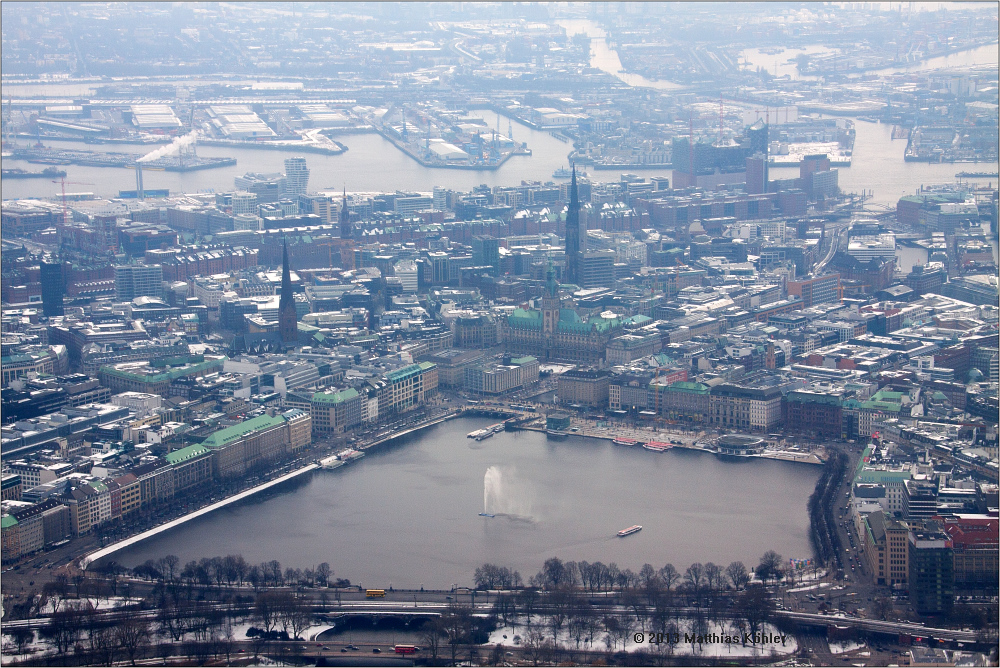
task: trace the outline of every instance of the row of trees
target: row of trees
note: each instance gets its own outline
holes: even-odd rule
[[[111,562],[95,570],[105,574],[115,576],[130,574],[136,577],[155,582],[200,584],[204,586],[229,587],[250,585],[257,591],[271,587],[293,586],[304,587],[350,586],[350,580],[334,579],[334,573],[329,564],[324,562],[313,568],[303,569],[288,567],[283,570],[280,562],[274,559],[257,564],[249,564],[241,554],[191,560],[182,566],[179,558],[174,555],[168,555],[158,560],[150,559],[132,569],[126,568],[115,562]]]
[[[807,504],[810,520],[810,536],[818,562],[823,565],[840,556],[840,542],[836,527],[836,521],[833,515],[833,509],[837,503],[836,494],[842,484],[848,461],[847,454],[838,453],[828,459],[824,466],[823,471]]]
[[[712,562],[691,564],[682,574],[670,562],[658,569],[646,562],[637,574],[627,568],[623,570],[615,563],[563,561],[555,556],[545,561],[540,571],[528,579],[528,587],[550,591],[565,589],[582,589],[592,593],[641,589],[645,591],[660,590],[671,591],[679,587],[694,594],[702,591],[743,590],[754,576],[740,560],[723,567]],[[475,570],[475,588],[482,590],[498,590],[517,589],[521,587],[521,574],[506,567],[487,562]],[[786,574],[782,557],[774,551],[768,551],[761,558],[755,570],[756,578],[766,584],[780,579]]]

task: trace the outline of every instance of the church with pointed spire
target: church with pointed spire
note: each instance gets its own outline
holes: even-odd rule
[[[289,347],[296,345],[298,338],[298,332],[297,317],[293,294],[287,245],[287,241],[283,241],[283,250],[281,292],[279,302],[279,332],[282,345]]]
[[[346,196],[346,189],[345,187],[341,206],[339,212],[338,219],[340,235],[341,239],[351,239],[353,235],[353,228],[352,224]]]
[[[580,206],[575,163],[573,166],[570,193],[570,199],[566,216],[566,230],[565,234],[566,244],[565,254],[566,260],[566,269],[564,277],[565,282],[577,285],[582,285],[581,267],[582,257],[580,230]]]

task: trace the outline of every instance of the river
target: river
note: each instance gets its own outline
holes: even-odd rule
[[[669,562],[682,571],[694,561],[726,564],[738,559],[751,566],[770,548],[789,558],[810,557],[806,503],[820,474],[820,467],[769,460],[724,460],[707,453],[677,449],[664,453],[614,446],[606,441],[575,437],[555,442],[536,432],[501,433],[480,443],[465,436],[489,422],[481,419],[460,419],[441,424],[368,452],[366,458],[334,471],[317,471],[272,492],[217,511],[119,553],[115,559],[130,566],[173,553],[183,561],[239,552],[253,564],[277,558],[285,566],[304,568],[328,561],[338,576],[371,587],[446,587],[472,584],[475,568],[487,561],[518,570],[525,579],[539,570],[546,558],[612,562],[636,572],[647,561],[658,568]],[[643,531],[620,540],[616,531],[640,523]],[[483,505],[487,476],[491,491],[488,507]],[[485,508],[498,515],[492,518],[478,516]]]
[[[548,132],[535,130],[501,115],[501,132],[506,134],[510,124],[516,141],[526,142],[532,150],[532,156],[513,156],[497,170],[474,171],[423,167],[377,133],[351,134],[334,137],[349,149],[341,155],[303,154],[310,170],[309,189],[387,192],[398,190],[430,192],[436,184],[460,191],[470,191],[477,185],[502,186],[520,185],[521,180],[552,181],[555,169],[567,166],[572,145],[556,139]],[[237,166],[183,173],[147,170],[142,171],[145,189],[166,188],[173,193],[190,193],[213,190],[218,192],[234,190],[234,178],[247,172],[284,172],[284,158],[296,155],[295,151],[283,151],[214,146],[198,146],[198,154],[209,157],[224,156],[237,158]],[[67,172],[67,191],[92,192],[105,197],[116,196],[119,190],[136,189],[132,170],[70,165],[64,168]],[[37,196],[54,196],[61,186],[44,179],[23,179],[3,181],[4,199]],[[140,154],[152,151],[156,146],[114,144],[91,145],[73,141],[52,141],[49,146],[100,151],[119,151]],[[496,126],[497,113],[485,110],[471,110],[470,114],[485,119],[491,128]],[[4,159],[4,168],[17,167],[37,171],[40,167],[18,160]],[[617,178],[612,171],[607,178]]]
[[[854,77],[928,71],[943,69],[998,66],[998,44],[991,44],[960,51],[919,61],[903,66],[895,66],[871,70],[850,75]],[[798,71],[794,58],[803,53],[811,55],[836,53],[834,49],[814,45],[802,48],[788,48],[777,54],[765,54],[759,49],[746,49],[740,53],[741,61],[745,61],[749,68],[755,70],[759,67],[777,77],[788,77],[794,80],[814,81],[822,78],[814,75],[802,75]]]

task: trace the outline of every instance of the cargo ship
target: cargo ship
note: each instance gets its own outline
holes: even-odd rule
[[[633,439],[622,437],[618,437],[611,442],[615,445],[625,446],[629,446],[642,445],[641,442]]]
[[[553,178],[570,178],[572,175],[572,169],[561,167],[553,172]],[[580,178],[588,178],[589,174],[584,171],[578,171],[576,175]]]
[[[5,169],[2,170],[2,178],[16,179],[39,178],[58,178],[65,177],[68,173],[64,170],[57,169],[54,167],[48,167],[39,172],[32,172],[17,168]]]
[[[653,451],[660,452],[664,452],[672,448],[674,446],[669,443],[651,441],[643,445],[644,448]]]
[[[617,535],[619,537],[624,537],[641,531],[643,527],[640,525],[634,525],[618,532]]]

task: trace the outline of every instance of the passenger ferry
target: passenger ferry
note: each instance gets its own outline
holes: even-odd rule
[[[642,445],[641,442],[633,439],[622,437],[618,437],[612,441],[614,445],[629,446]]]
[[[619,537],[624,537],[641,531],[643,527],[640,525],[634,525],[618,532],[617,535]]]
[[[645,449],[658,452],[664,452],[672,448],[674,446],[670,443],[651,441],[643,445]]]
[[[551,429],[547,429],[546,433],[549,438],[558,439],[556,440],[568,438],[569,433],[562,430]]]
[[[483,429],[479,434],[475,436],[475,440],[479,441],[483,440],[487,438],[491,438],[495,433],[492,429]]]

